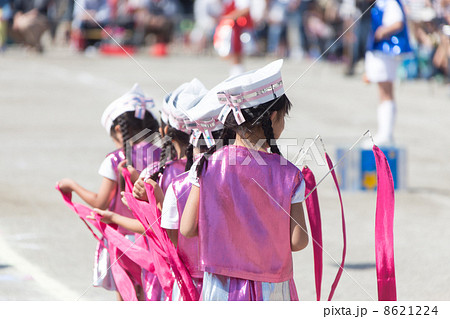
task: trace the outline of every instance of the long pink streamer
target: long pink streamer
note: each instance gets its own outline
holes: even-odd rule
[[[160,220],[161,212],[157,208],[156,199],[154,194],[153,187],[149,184],[145,182],[145,186],[150,206],[155,207],[152,211],[152,217],[157,221],[154,223],[153,230],[165,248],[168,255],[171,266],[180,289],[180,293],[185,301],[195,301],[199,300],[199,294],[186,267],[180,258],[175,247],[169,237],[167,233],[161,226],[159,220]]]
[[[394,244],[393,233],[394,213],[395,201],[394,184],[391,171],[387,160],[384,154],[378,147],[374,145],[373,152],[375,157],[377,172],[377,200],[376,209],[375,232],[376,263],[378,290],[378,297],[379,301],[397,301],[394,257]]]
[[[343,247],[342,258],[341,263],[334,281],[332,285],[330,293],[327,301],[331,301],[340,279],[344,268],[347,247],[346,234],[346,226],[344,212],[343,203],[339,185],[338,182],[335,171],[333,168],[333,164],[330,158],[326,152],[325,154],[328,166],[331,171],[332,176],[338,193],[340,202],[341,210],[342,229],[343,237]]]
[[[318,200],[317,189],[306,199],[306,204],[310,226],[312,239],[313,239],[313,246],[314,262],[315,276],[316,296],[318,302],[320,300],[323,269],[323,257],[321,219],[320,209]],[[309,194],[312,189],[316,186],[315,178],[311,170],[306,166],[302,171],[304,177],[306,189],[304,193]]]
[[[160,219],[161,213],[157,207],[156,199],[154,195],[153,189],[150,184],[145,183],[147,195],[149,202],[138,201],[130,194],[133,186],[130,179],[130,172],[125,168],[122,173],[126,183],[126,191],[125,196],[132,212],[143,224],[146,228],[151,227],[152,231],[146,233],[150,233],[151,241],[150,245],[155,249],[155,252],[160,256],[156,256],[163,269],[167,269],[170,265],[180,288],[180,293],[185,301],[198,300],[199,296],[198,292],[186,267],[179,257],[175,247],[168,236],[165,230],[160,227]],[[160,273],[158,277],[162,286],[168,296],[171,295],[171,291],[167,293],[165,288],[170,284],[170,291],[173,286],[173,276],[165,270],[161,271],[156,269]],[[164,261],[168,261],[169,264],[163,262],[162,257],[164,257]]]
[[[137,301],[134,286],[132,281],[127,273],[117,261],[117,247],[115,247],[115,240],[110,241],[104,230],[106,228],[101,226],[102,224],[111,229],[111,231],[117,231],[110,226],[100,222],[100,216],[96,216],[96,220],[87,219],[87,216],[90,216],[91,209],[83,205],[74,203],[71,200],[71,194],[66,194],[61,191],[57,185],[57,190],[61,192],[64,201],[70,209],[71,208],[82,219],[97,240],[103,245],[102,241],[93,231],[88,225],[87,222],[91,224],[102,233],[102,234],[108,241],[108,247],[107,249],[110,255],[111,263],[111,268],[116,286],[123,299],[130,301]],[[122,236],[124,240],[129,241],[128,245],[132,244],[129,240]]]

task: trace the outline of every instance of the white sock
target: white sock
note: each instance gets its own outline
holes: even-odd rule
[[[395,122],[396,112],[396,106],[394,100],[388,100],[380,104],[377,111],[378,115],[378,129],[377,133],[375,137],[375,142],[378,144],[393,144],[393,134]]]

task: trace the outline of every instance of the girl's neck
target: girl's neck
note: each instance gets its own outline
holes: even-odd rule
[[[264,147],[268,146],[264,142],[261,146],[261,143],[257,143],[260,141],[256,141],[256,143],[255,143],[249,139],[241,137],[239,134],[236,134],[236,137],[234,145],[239,146],[246,147],[246,148],[264,152],[267,152],[267,149]]]
[[[187,146],[181,145],[177,142],[178,141],[173,140],[173,144],[177,154],[177,158],[180,159],[186,157],[186,152]]]

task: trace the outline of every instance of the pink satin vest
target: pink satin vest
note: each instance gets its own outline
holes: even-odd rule
[[[199,268],[199,260],[198,241],[198,237],[188,238],[184,237],[179,231],[178,234],[178,243],[177,248],[178,254],[188,270],[192,278],[203,278],[203,272]],[[175,195],[177,199],[177,207],[180,221],[185,206],[190,193],[191,185],[189,181],[187,180],[188,172],[178,175],[173,181],[173,185],[172,185]]]
[[[249,280],[271,282],[282,282],[293,278],[292,255],[290,245],[290,209],[292,196],[300,185],[303,177],[299,169],[279,155],[250,150],[244,147],[231,145],[224,147],[213,154],[209,160],[207,170],[203,170],[200,182],[199,227],[200,253],[200,269],[212,273]]]
[[[118,168],[119,163],[126,158],[122,149],[118,149],[107,155],[112,155],[111,162],[116,175],[116,180],[118,181],[114,196],[110,203],[108,209],[125,217],[134,218],[132,212],[121,202],[120,179]],[[142,142],[133,146],[132,155],[133,167],[140,171],[153,163],[149,161],[158,161],[160,156],[161,150],[160,148],[156,148],[153,144]],[[122,234],[134,234],[134,233],[118,225],[118,231]]]
[[[164,172],[159,181],[159,184],[164,194],[165,194],[168,187],[175,177],[185,172],[185,168],[187,160],[187,159],[183,158],[178,160],[168,162],[166,165]]]

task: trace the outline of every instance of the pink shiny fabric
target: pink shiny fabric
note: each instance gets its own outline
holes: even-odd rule
[[[161,150],[151,143],[142,142],[132,146],[132,164],[139,172],[152,163],[159,161]],[[120,184],[118,181],[115,194],[108,208],[108,210],[112,211],[126,217],[133,218],[133,215],[127,207],[121,202]],[[119,163],[125,159],[125,156],[122,149],[119,149],[107,155],[112,155],[112,165],[116,174],[116,180],[120,181],[121,177],[119,174],[118,167]],[[123,234],[134,234],[134,233],[118,225],[119,232]]]
[[[230,278],[229,288],[228,301],[264,301],[263,283],[259,281],[254,281],[236,278]],[[296,287],[293,279],[289,279],[289,285],[290,301],[299,301],[298,297]]]
[[[278,155],[250,150],[244,147],[231,145],[221,148],[209,158],[207,170],[202,172],[200,179],[199,229],[200,249],[200,269],[215,274],[257,281],[272,282],[282,282],[293,278],[292,254],[290,247],[290,215],[291,199],[295,191],[299,187],[303,177],[299,169]]]
[[[152,185],[145,183],[147,195],[149,202],[140,201],[135,199],[129,191],[132,186],[129,177],[131,176],[125,167],[123,173],[126,183],[126,191],[124,195],[131,210],[136,217],[144,226],[147,230],[146,235],[148,239],[149,250],[153,254],[153,258],[155,266],[155,272],[167,297],[171,300],[173,284],[174,280],[176,280],[180,288],[180,293],[185,301],[198,300],[199,294],[194,285],[188,271],[180,259],[173,244],[169,238],[165,230],[161,229],[160,222],[161,213],[157,207]],[[175,277],[172,274],[172,270]]]
[[[203,272],[199,268],[199,262],[198,237],[188,238],[184,237],[179,231],[178,233],[178,241],[177,250],[178,254],[183,262],[186,266],[190,274],[194,278],[203,278]],[[190,190],[192,186],[186,177],[188,176],[188,171],[174,178],[172,186],[177,200],[177,204],[179,219],[180,220],[190,193]]]
[[[168,236],[166,231],[161,227],[160,223],[161,213],[159,209],[157,209],[156,201],[153,188],[150,184],[144,183],[149,201],[149,205],[153,208],[151,210],[150,223],[154,234],[162,247],[165,250],[168,261],[174,274],[180,290],[180,294],[185,301],[195,301],[199,300],[199,293],[196,288],[189,273],[189,272],[177,253],[176,249],[172,242]]]
[[[343,203],[341,194],[336,174],[334,169],[332,170],[333,166],[334,166],[331,159],[327,153],[325,153],[326,158],[328,166],[331,171],[332,176],[337,190],[340,202],[341,210],[342,229],[343,237],[343,248],[341,264],[331,288],[330,295],[329,293],[328,301],[331,301],[338,284],[344,268],[347,247],[346,234],[346,228],[344,212]]]
[[[376,210],[375,233],[376,259],[376,264],[378,288],[378,301],[397,301],[396,290],[396,284],[394,258],[394,246],[393,229],[395,201],[394,184],[392,174],[387,160],[384,154],[378,147],[374,145],[373,152],[375,157],[377,172],[377,199]]]
[[[164,172],[159,181],[159,184],[165,195],[167,189],[174,178],[179,175],[185,172],[185,168],[187,160],[187,159],[183,158],[178,160],[167,162],[166,165]]]
[[[323,271],[323,243],[322,239],[321,216],[318,198],[317,189],[306,199],[306,204],[311,234],[313,241],[314,269],[315,278],[316,296],[317,301],[320,301],[321,295],[321,290]],[[305,195],[309,194],[316,185],[315,178],[311,170],[306,166],[302,171],[305,181]]]
[[[147,239],[148,250],[151,255],[151,259],[155,267],[154,271],[159,281],[161,288],[169,299],[171,299],[172,289],[174,280],[165,247],[158,238],[152,228],[157,223],[155,218],[154,218],[156,207],[146,202],[135,199],[130,192],[132,185],[129,177],[130,177],[129,171],[125,168],[123,172],[126,184],[126,189],[124,196],[132,213],[141,223],[145,227],[146,231],[145,235]],[[154,280],[147,275],[143,278],[150,281],[143,284],[145,287],[153,289],[153,287],[160,288],[153,284]],[[155,296],[160,295],[160,291],[150,292],[146,290],[146,295]]]
[[[136,301],[137,299],[134,288],[134,284],[131,278],[132,277],[123,267],[121,261],[122,252],[117,248],[120,247],[123,249],[129,246],[133,246],[131,242],[113,228],[110,226],[100,222],[101,217],[97,215],[96,220],[86,219],[91,214],[92,209],[80,204],[72,203],[71,198],[71,194],[65,194],[60,191],[59,187],[56,189],[61,192],[64,201],[83,221],[103,248],[103,242],[93,231],[89,224],[93,225],[108,241],[108,245],[107,249],[110,256],[111,264],[111,269],[116,286],[123,299],[129,301]]]

